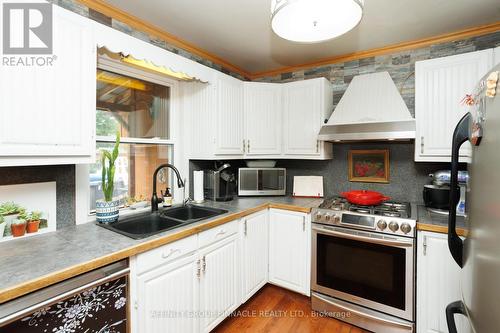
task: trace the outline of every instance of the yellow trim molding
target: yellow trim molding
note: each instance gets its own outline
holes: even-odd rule
[[[101,0],[76,0],[80,3],[94,10],[128,25],[133,28],[153,36],[160,38],[170,44],[215,63],[244,77],[251,80],[317,67],[381,55],[425,47],[431,45],[478,36],[500,31],[500,21],[436,36],[404,42],[383,47],[346,54],[322,59],[317,61],[291,66],[287,66],[272,70],[251,73],[211,53],[165,31]]]

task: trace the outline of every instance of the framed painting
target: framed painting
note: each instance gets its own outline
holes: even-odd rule
[[[389,161],[389,152],[388,148],[383,150],[350,150],[348,156],[349,177],[349,181],[354,182],[383,183],[389,183],[389,176],[390,172]]]

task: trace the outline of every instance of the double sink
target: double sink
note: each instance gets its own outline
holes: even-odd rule
[[[227,210],[201,206],[191,205],[181,206],[143,214],[139,214],[128,218],[122,219],[114,223],[108,224],[99,224],[100,226],[110,230],[124,235],[134,239],[140,239],[148,237],[158,233],[184,226],[196,222],[227,213]]]

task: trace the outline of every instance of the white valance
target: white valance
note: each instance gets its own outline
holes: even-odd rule
[[[95,36],[98,47],[104,47],[108,50],[114,53],[119,53],[125,56],[130,56],[136,59],[149,62],[159,67],[164,67],[174,72],[179,73],[205,83],[212,81],[214,76],[214,70],[208,67],[151,44],[99,23],[94,22]]]

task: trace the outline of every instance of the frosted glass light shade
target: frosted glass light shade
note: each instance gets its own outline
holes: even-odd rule
[[[346,33],[352,29],[360,22],[363,12],[363,4],[362,0],[272,0],[271,5],[271,23],[273,31],[279,36],[285,39],[292,41],[305,43],[322,42],[339,36]]]

